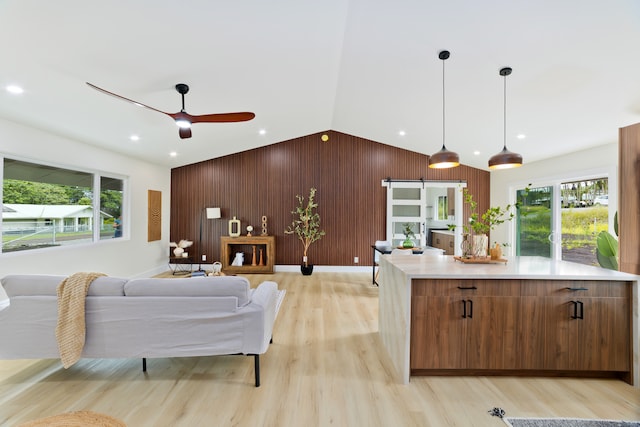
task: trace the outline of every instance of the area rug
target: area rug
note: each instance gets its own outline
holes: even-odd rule
[[[126,427],[125,423],[107,415],[102,414],[90,411],[76,411],[52,416],[20,424],[18,427]]]
[[[555,418],[520,418],[508,417],[503,419],[508,426],[513,427],[640,427],[640,421],[623,421],[603,420],[581,419]]]

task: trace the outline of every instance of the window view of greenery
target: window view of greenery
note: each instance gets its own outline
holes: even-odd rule
[[[439,220],[447,220],[449,211],[448,206],[448,200],[447,196],[438,196],[437,203],[437,214],[436,219]]]
[[[600,177],[600,179],[570,182],[565,182],[560,185],[562,207],[561,213],[562,235],[562,259],[590,265],[599,265],[596,256],[596,238],[600,231],[608,231],[608,179]]]
[[[2,234],[2,252],[7,252],[90,242],[98,235],[102,238],[111,238],[121,236],[121,226],[117,227],[117,221],[121,221],[123,180],[101,177],[98,223],[95,228],[93,174],[8,159],[4,159]]]
[[[600,231],[608,231],[608,178],[563,182],[558,185],[534,188],[518,191],[517,196],[522,203],[517,218],[517,255],[535,255],[551,257],[552,245],[556,244],[562,259],[589,265],[598,265],[596,254],[596,239]],[[552,233],[553,208],[552,203],[554,189],[560,193],[560,232]]]

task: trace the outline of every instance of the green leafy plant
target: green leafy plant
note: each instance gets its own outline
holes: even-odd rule
[[[413,224],[409,223],[404,223],[402,224],[403,228],[403,235],[404,233],[406,239],[415,238],[415,234],[413,230]]]
[[[616,238],[607,231],[601,231],[598,235],[596,241],[596,257],[601,267],[613,270],[619,270],[618,257],[618,242]],[[617,211],[614,218],[614,231],[617,237],[618,235],[618,222]]]
[[[491,207],[483,213],[479,213],[477,210],[477,202],[473,199],[473,195],[469,192],[467,188],[462,188],[464,202],[468,204],[470,208],[469,224],[463,224],[464,232],[469,233],[471,229],[476,235],[481,234],[487,234],[497,226],[514,218],[515,214],[512,209],[519,207],[519,202],[513,205],[509,204],[504,207]]]
[[[298,206],[291,213],[294,217],[294,219],[284,232],[286,234],[295,234],[302,243],[303,247],[303,264],[308,267],[307,255],[309,247],[312,243],[318,241],[325,235],[324,231],[320,229],[320,215],[314,210],[319,206],[314,200],[317,189],[312,187],[310,189],[308,198],[305,204],[305,197],[297,194]]]

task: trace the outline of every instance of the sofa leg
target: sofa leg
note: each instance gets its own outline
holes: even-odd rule
[[[142,358],[142,367],[143,372],[146,372],[147,370],[146,358]]]
[[[254,359],[255,379],[255,386],[258,387],[260,386],[260,372],[259,355],[257,354],[255,356],[254,354]]]

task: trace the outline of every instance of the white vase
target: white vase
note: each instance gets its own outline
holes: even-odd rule
[[[175,247],[173,251],[175,257],[181,257],[184,251],[184,249],[180,247]]]
[[[486,257],[488,248],[488,236],[485,234],[473,235],[473,255],[476,257]]]

